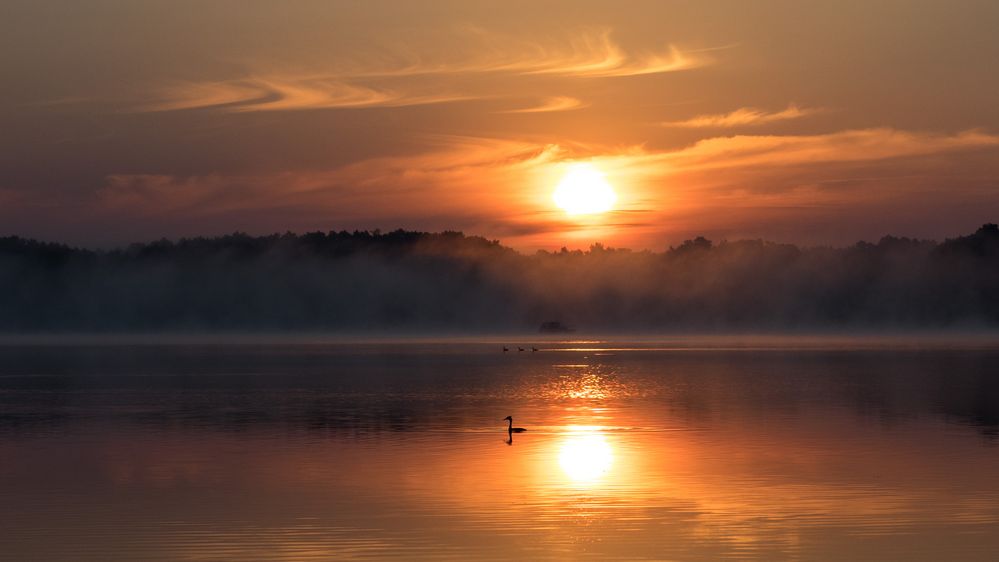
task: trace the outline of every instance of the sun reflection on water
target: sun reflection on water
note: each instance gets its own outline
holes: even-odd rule
[[[547,398],[557,400],[573,400],[593,402],[630,397],[637,391],[619,379],[615,370],[604,367],[596,367],[586,364],[560,364],[555,366],[561,371],[558,376],[541,385],[538,393]]]
[[[576,432],[563,441],[560,447],[558,461],[561,468],[568,478],[575,483],[591,483],[596,481],[606,474],[610,469],[614,459],[611,447],[603,435],[588,428],[576,427],[570,429]]]

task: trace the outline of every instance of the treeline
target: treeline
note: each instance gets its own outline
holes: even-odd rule
[[[254,237],[243,234],[136,244],[119,250],[96,251],[11,237],[0,238],[0,332],[236,331],[483,331],[534,330],[543,322],[556,320],[584,331],[712,331],[822,329],[932,329],[996,327],[999,323],[999,227],[989,223],[973,234],[942,242],[886,237],[875,244],[863,242],[844,248],[805,248],[756,240],[714,243],[700,237],[663,252],[637,252],[594,245],[587,251],[540,252],[526,256],[487,239],[455,232],[331,232]]]

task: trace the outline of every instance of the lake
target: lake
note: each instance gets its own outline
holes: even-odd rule
[[[677,338],[642,341],[523,339],[369,341],[311,338],[115,341],[6,341],[0,349],[0,558],[11,560],[501,559],[532,560],[994,560],[999,549],[999,349],[986,339],[971,343],[820,338]],[[525,433],[508,434],[506,415]]]

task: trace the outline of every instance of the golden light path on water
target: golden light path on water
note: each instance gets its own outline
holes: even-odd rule
[[[839,353],[835,365],[816,352],[749,351],[746,342],[706,351],[672,350],[626,342],[611,345],[574,341],[572,351],[516,355],[409,352],[363,356],[354,351],[294,350],[287,357],[323,367],[288,380],[287,358],[275,363],[242,347],[227,351],[141,349],[143,369],[186,372],[196,363],[215,385],[233,378],[218,369],[239,366],[255,378],[204,392],[213,398],[210,408],[192,406],[189,376],[178,377],[169,391],[172,402],[186,405],[181,417],[165,413],[146,393],[104,383],[88,391],[93,404],[71,404],[95,421],[74,421],[72,426],[33,426],[35,443],[0,432],[0,516],[5,543],[0,559],[157,559],[646,560],[992,560],[999,541],[999,464],[993,436],[935,418],[918,402],[937,394],[911,395],[913,379],[934,392],[953,377],[964,384],[985,379],[999,360],[987,354]],[[62,413],[44,394],[33,411]],[[215,404],[235,397],[241,408],[218,413]],[[80,350],[65,354],[65,365],[87,364]],[[908,402],[889,419],[881,415],[903,397]],[[507,433],[506,414],[527,432]],[[39,528],[66,541],[39,541]],[[335,377],[364,365],[363,377]],[[978,405],[978,394],[950,395]],[[847,382],[850,395],[835,394]]]
[[[558,458],[559,466],[574,483],[590,483],[604,476],[612,466],[614,456],[610,446],[603,435],[591,428],[570,427],[569,431],[574,433],[562,441]]]
[[[613,448],[604,433],[605,427],[600,425],[587,425],[576,423],[569,423],[563,426],[564,437],[559,441],[557,457],[558,467],[574,487],[594,487],[606,478],[613,467],[615,459]],[[590,422],[601,421],[605,413],[599,404],[616,396],[616,389],[586,364],[564,364],[560,366],[565,372],[548,392],[567,404],[573,404],[567,413]]]

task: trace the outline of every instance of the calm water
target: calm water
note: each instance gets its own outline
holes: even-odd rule
[[[49,559],[524,559],[996,560],[999,534],[999,349],[877,345],[746,343],[713,341],[646,344],[546,342],[536,351],[501,353],[499,344],[421,342],[408,344],[18,345],[0,345],[0,559]],[[530,431],[508,438],[503,417]]]

